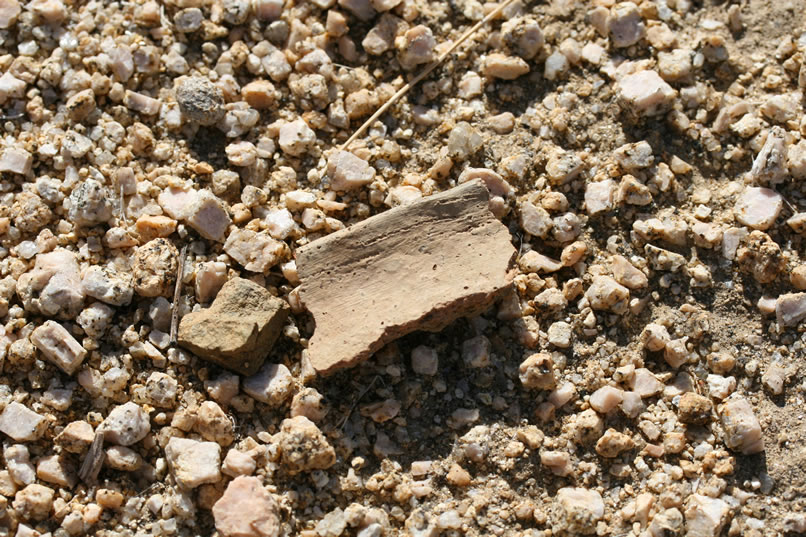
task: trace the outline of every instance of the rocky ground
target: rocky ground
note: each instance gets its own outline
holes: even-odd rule
[[[806,31],[801,0],[514,1],[481,28],[346,149],[340,146],[376,109],[498,5],[471,0],[175,0],[131,2],[0,0],[0,441],[0,535],[218,535],[222,537],[504,535],[760,536],[806,533],[806,425],[803,420],[806,325],[806,113]]]

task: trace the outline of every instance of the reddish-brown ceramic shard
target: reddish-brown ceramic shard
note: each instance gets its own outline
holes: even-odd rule
[[[308,348],[310,360],[317,372],[325,374],[353,365],[369,357],[387,343],[416,330],[438,331],[459,317],[480,313],[490,306],[510,287],[514,274],[515,251],[508,229],[488,210],[489,192],[479,179],[407,205],[397,207],[348,228],[314,241],[299,250],[296,263],[301,281],[300,298],[314,317],[316,327]]]

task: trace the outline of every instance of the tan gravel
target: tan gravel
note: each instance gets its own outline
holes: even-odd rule
[[[686,0],[515,0],[478,30],[350,144],[342,145],[373,112],[498,5],[475,0],[191,0],[88,2],[0,0],[0,535],[282,537],[673,535],[705,537],[799,534],[806,530],[803,404],[805,292],[806,42],[799,1],[711,3]],[[471,189],[476,197],[453,203]]]

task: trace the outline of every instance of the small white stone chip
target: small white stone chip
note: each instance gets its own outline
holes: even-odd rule
[[[623,313],[630,296],[629,290],[612,278],[608,276],[596,276],[585,294],[592,308],[596,310],[610,310],[619,313]]]
[[[124,104],[130,109],[145,115],[155,115],[159,113],[162,105],[161,101],[142,94],[126,90],[124,98]]]
[[[42,481],[67,488],[72,488],[76,485],[77,481],[73,466],[63,457],[55,454],[49,456],[43,457],[38,460],[36,471],[37,477]]]
[[[280,126],[278,143],[283,152],[294,157],[301,157],[316,145],[316,133],[301,119],[286,123],[281,128]]]
[[[27,175],[32,170],[33,157],[29,152],[23,149],[13,147],[5,150],[0,157],[0,172],[9,172],[23,175]]]
[[[60,324],[49,319],[44,324],[33,331],[30,337],[31,341],[49,361],[58,367],[68,375],[73,375],[81,365],[86,356],[87,352],[75,338]]]
[[[806,318],[806,293],[789,293],[779,296],[776,301],[775,309],[777,320],[780,325],[785,327],[797,325],[802,319]]]
[[[648,70],[626,76],[619,81],[619,96],[626,106],[635,114],[641,116],[653,116],[661,114],[671,106],[676,96],[676,91],[666,82],[660,76],[656,71]]]
[[[243,391],[258,401],[275,406],[283,403],[290,397],[294,387],[294,379],[287,367],[282,364],[265,364],[256,374],[243,379]]]
[[[557,523],[557,528],[563,528],[568,532],[574,534],[587,534],[594,533],[597,523],[604,517],[604,502],[598,491],[581,488],[564,487],[558,490],[556,498],[559,508],[560,519]]]
[[[0,431],[18,442],[24,442],[38,440],[42,435],[47,425],[45,418],[21,404],[15,401],[7,405],[0,416]]]
[[[190,439],[174,437],[170,440],[165,448],[166,458],[172,473],[177,483],[184,488],[195,488],[206,483],[215,483],[221,480],[220,466],[221,462],[221,449],[218,443],[212,442],[202,442]]]
[[[229,234],[223,250],[247,270],[253,272],[264,273],[283,259],[288,252],[288,248],[284,242],[273,239],[265,232],[258,233],[247,229],[238,229]]]
[[[778,217],[783,207],[783,200],[782,196],[772,189],[760,187],[747,187],[737,202],[734,210],[736,219],[742,224],[754,229],[765,230],[770,228]]]
[[[94,265],[87,268],[82,275],[82,287],[86,295],[111,305],[116,306],[128,305],[131,301],[134,293],[131,274],[124,272],[115,270],[111,268]]]
[[[343,191],[352,190],[364,185],[371,183],[375,177],[375,169],[364,160],[349,152],[340,150],[329,157],[327,168],[327,173],[330,178],[330,184],[332,189],[338,191]]]
[[[572,329],[571,325],[565,322],[560,321],[552,324],[548,330],[548,337],[549,343],[559,348],[567,348],[571,345]]]
[[[203,237],[209,240],[220,242],[224,242],[225,234],[227,229],[232,222],[226,210],[219,199],[209,191],[201,190],[197,194],[188,210],[187,223]]]
[[[603,386],[595,391],[590,397],[589,401],[592,408],[598,412],[605,414],[612,410],[622,402],[624,395],[623,390],[612,386]]]
[[[617,187],[616,183],[609,179],[604,181],[589,183],[586,188],[585,195],[585,201],[586,209],[589,215],[593,215],[610,210],[614,207],[614,197]]]
[[[128,402],[113,409],[99,427],[104,433],[105,440],[114,444],[125,446],[131,445],[143,439],[151,431],[149,418],[148,414],[138,405],[132,402]]]
[[[725,436],[725,444],[731,449],[746,455],[760,452],[764,450],[763,436],[760,424],[749,402],[744,398],[736,396],[727,401],[720,409],[720,415]]]
[[[693,494],[689,499],[687,503],[685,512],[686,530],[686,535],[692,537],[713,537],[721,534],[721,530],[727,522],[731,511],[730,506],[723,500],[698,494]]]

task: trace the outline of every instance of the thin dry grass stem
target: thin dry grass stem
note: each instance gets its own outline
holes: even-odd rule
[[[437,67],[466,40],[475,33],[478,29],[491,20],[497,17],[504,9],[516,0],[506,0],[500,5],[467,31],[447,50],[441,54],[437,60],[433,62],[410,82],[406,84],[399,90],[356,130],[350,138],[341,146],[340,150],[345,150],[359,137],[366,131],[368,127],[372,124],[415,85],[429,74]]]
[[[123,225],[126,226],[127,222],[125,209],[124,202],[125,204],[124,193],[124,187],[122,183],[119,186],[119,218]]]
[[[86,484],[93,484],[97,481],[97,477],[103,465],[105,458],[105,452],[103,451],[104,435],[103,431],[97,429],[93,440],[83,461],[79,470],[79,478]]]
[[[784,203],[787,207],[793,214],[797,214],[798,212],[797,208],[786,198],[784,197],[782,198],[784,202]]]
[[[187,244],[181,250],[177,272],[176,281],[173,299],[171,314],[170,341],[174,346],[177,342],[178,318],[178,306],[181,296],[182,282],[184,275],[184,268],[187,255]]]
[[[339,430],[342,430],[358,404],[365,394],[373,388],[375,384],[381,377],[376,375],[372,380],[370,384],[363,390],[353,402],[345,416],[343,418],[339,426]]]

